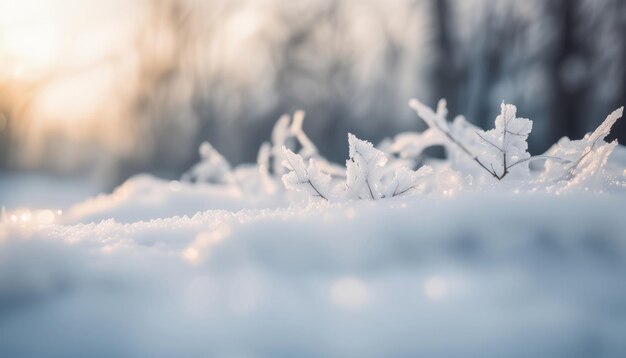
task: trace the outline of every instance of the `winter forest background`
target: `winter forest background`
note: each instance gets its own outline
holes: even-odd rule
[[[231,163],[254,162],[260,143],[269,137],[274,122],[281,114],[303,109],[308,113],[304,128],[326,158],[343,162],[347,131],[374,142],[404,130],[422,130],[424,125],[405,104],[413,96],[434,107],[438,98],[447,97],[451,115],[463,114],[475,124],[489,129],[502,101],[518,104],[518,113],[535,121],[529,151],[542,152],[563,135],[578,138],[598,125],[610,110],[626,103],[626,2],[622,0],[399,0],[390,1],[358,0],[328,1],[168,0],[134,1],[25,0],[0,2],[0,175],[6,180],[17,173],[87,179],[98,190],[110,189],[134,173],[149,172],[174,179],[198,160],[197,147],[208,139]],[[618,122],[610,137],[626,143],[626,122]]]

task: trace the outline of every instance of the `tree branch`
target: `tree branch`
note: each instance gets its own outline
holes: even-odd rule
[[[481,162],[476,155],[469,151],[464,145],[451,135],[449,131],[442,128],[435,122],[434,127],[441,132],[453,143],[466,154],[469,156],[484,169],[489,173],[496,179],[501,180],[501,178],[493,171],[489,170],[484,163]]]
[[[504,149],[503,149],[490,141],[481,134],[478,131],[474,130],[474,133],[478,136],[485,142],[488,144],[489,144],[500,151],[500,152],[504,152]]]

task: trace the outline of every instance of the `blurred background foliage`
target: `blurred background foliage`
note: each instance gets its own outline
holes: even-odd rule
[[[626,103],[626,1],[620,0],[257,0],[22,0],[0,0],[0,174],[33,172],[85,177],[108,189],[136,172],[149,172],[175,178],[198,159],[197,147],[207,139],[234,164],[254,160],[259,144],[268,138],[273,124],[281,114],[303,108],[307,113],[305,129],[327,157],[342,163],[347,154],[346,132],[351,132],[375,142],[401,131],[422,129],[421,123],[407,107],[408,98],[417,97],[433,106],[438,98],[447,97],[451,115],[462,114],[479,126],[490,127],[503,100],[518,105],[520,114],[535,121],[530,143],[532,152],[542,152],[561,136],[579,137],[593,128],[613,109]],[[626,143],[626,124],[622,120],[613,136]]]

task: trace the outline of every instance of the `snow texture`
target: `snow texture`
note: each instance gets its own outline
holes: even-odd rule
[[[91,224],[33,226],[3,223],[0,244],[0,355],[4,357],[67,356],[255,356],[395,357],[408,356],[562,357],[593,356],[621,357],[626,353],[626,320],[622,308],[626,295],[626,244],[622,222],[626,196],[583,195],[555,197],[545,192],[526,196],[498,193],[469,193],[442,200],[398,198],[374,203],[367,201],[330,204],[323,202],[277,210],[207,211],[188,217],[177,217],[125,224],[109,220]]]
[[[604,140],[624,109],[613,111],[597,129],[580,140],[562,139],[545,154],[531,157],[526,142],[532,128],[530,120],[518,117],[514,106],[503,104],[494,128],[485,132],[459,117],[449,123],[444,100],[433,110],[415,100],[410,104],[429,127],[424,133],[403,133],[376,146],[349,134],[346,167],[326,162],[302,129],[304,112],[280,118],[269,141],[260,147],[257,163],[233,167],[208,143],[200,147],[201,161],[179,181],[167,181],[146,175],[135,176],[109,194],[103,194],[59,211],[48,209],[4,208],[0,224],[0,357],[173,357],[470,357],[626,357],[626,239],[623,220],[626,209],[626,148]],[[422,150],[432,145],[444,145],[448,157],[444,160],[424,159]]]

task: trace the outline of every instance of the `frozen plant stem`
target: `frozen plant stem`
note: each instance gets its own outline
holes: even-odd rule
[[[369,179],[369,171],[367,171],[367,175],[365,179],[365,183],[368,189],[370,196],[372,200],[376,200],[376,198],[371,187]],[[359,150],[355,148],[355,153],[359,154],[359,155],[363,156],[363,155]],[[357,162],[357,166],[361,166],[358,164]]]
[[[502,155],[502,173],[498,174],[492,163],[490,163],[489,167],[473,153],[460,141],[455,138],[450,132],[435,121],[433,123],[434,128],[435,128],[446,136],[450,142],[454,143],[458,148],[471,158],[494,178],[500,181],[510,173],[510,169],[520,164],[531,161],[541,159],[550,159],[561,162],[569,162],[569,161],[556,157],[544,155],[534,156],[526,158],[510,163],[505,149],[508,144],[509,136],[524,136],[524,134],[519,133],[509,130],[509,123],[511,119],[506,119],[502,131],[502,146],[497,145],[484,136],[478,131],[474,132],[482,141],[498,150]]]
[[[509,167],[506,166],[506,153],[499,147],[492,143],[488,141],[479,134],[478,135],[489,144],[493,145],[501,151],[503,151],[504,169],[502,175],[498,175],[492,165],[490,170],[483,162],[466,147],[462,143],[452,136],[450,132],[445,129],[440,127],[438,123],[434,122],[434,127],[441,132],[453,143],[466,154],[469,156],[485,170],[496,179],[501,180],[508,174],[508,169],[515,165],[519,164],[521,161],[514,164]]]

